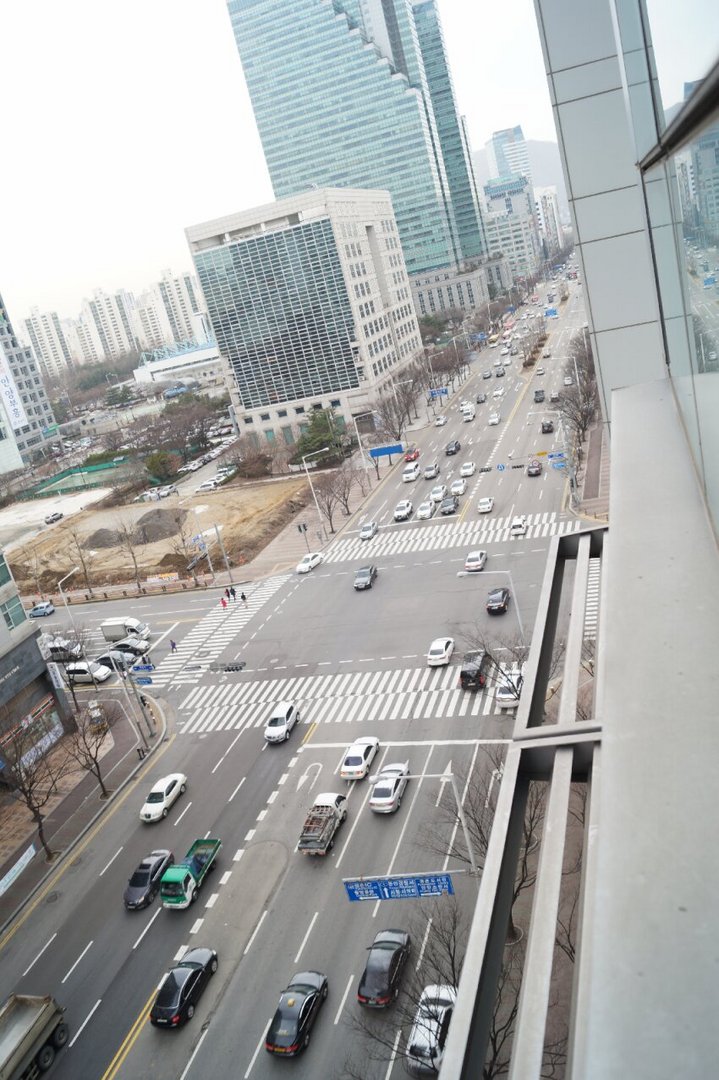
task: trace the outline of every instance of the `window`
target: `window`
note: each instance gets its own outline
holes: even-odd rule
[[[4,585],[11,580],[11,575],[6,563],[4,556],[0,554],[0,585]]]
[[[245,424],[249,425],[253,423],[253,417],[249,416],[245,416],[243,419]]]
[[[260,419],[263,421],[267,421],[271,418],[269,413],[263,413],[261,414],[260,415]]]
[[[304,406],[297,406],[299,407],[295,407],[295,413],[298,415],[304,414],[305,410]]]
[[[25,621],[27,617],[19,597],[17,595],[4,604],[0,605],[0,610],[7,626],[11,630]]]
[[[287,410],[285,409],[282,409],[278,410],[277,415],[279,418],[286,417],[287,415]]]

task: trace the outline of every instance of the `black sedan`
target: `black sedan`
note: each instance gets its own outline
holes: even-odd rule
[[[443,499],[440,505],[440,513],[443,515],[447,515],[456,513],[459,507],[459,500],[458,496],[450,494]]]
[[[552,433],[554,430],[554,425],[552,420],[543,420],[541,425],[541,429],[542,433]]]
[[[320,1008],[327,996],[328,990],[328,981],[325,975],[316,971],[304,971],[296,974],[282,995],[266,1036],[265,1047],[268,1052],[282,1056],[295,1056],[309,1044],[311,1032]]]
[[[445,449],[445,455],[450,456],[457,454],[461,448],[461,444],[460,441],[455,439],[448,443]]]
[[[482,404],[486,403],[487,399],[487,395],[484,393],[478,393],[476,397],[476,404]]]
[[[362,567],[355,572],[354,586],[355,590],[363,590],[372,588],[373,583],[377,575],[377,567],[374,565],[367,565]]]
[[[133,654],[114,649],[108,651],[97,658],[95,662],[114,671],[123,671],[133,666],[139,659]]]
[[[492,614],[507,613],[510,597],[510,590],[506,587],[501,587],[491,591],[488,596],[486,604],[486,609],[488,613]]]
[[[540,461],[535,459],[528,464],[527,469],[527,475],[533,477],[540,476],[542,473],[542,465]]]
[[[150,904],[158,892],[162,876],[167,867],[173,863],[174,857],[172,851],[161,849],[152,852],[140,862],[129,881],[123,896],[125,907],[129,910],[137,910],[145,907]]]
[[[169,971],[161,985],[150,1013],[150,1021],[154,1026],[172,1028],[177,1028],[192,1018],[197,1003],[218,965],[217,953],[212,949],[201,947],[188,950],[180,962]]]
[[[357,998],[359,1004],[370,1008],[384,1008],[390,1005],[397,997],[402,976],[411,948],[410,934],[402,930],[388,929],[378,933],[370,947],[366,965],[358,987]]]

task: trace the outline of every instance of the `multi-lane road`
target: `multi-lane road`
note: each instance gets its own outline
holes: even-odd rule
[[[485,750],[508,739],[513,716],[497,709],[493,686],[475,696],[459,689],[457,673],[463,638],[472,628],[530,639],[549,540],[579,525],[561,509],[566,476],[550,466],[549,452],[561,452],[561,430],[541,435],[541,419],[553,417],[549,391],[562,388],[569,337],[585,318],[574,291],[561,320],[549,322],[551,354],[544,377],[522,373],[514,356],[504,379],[482,379],[497,350],[483,351],[457,397],[446,405],[447,425],[414,433],[422,464],[437,460],[448,486],[467,460],[477,465],[455,516],[394,524],[394,505],[409,496],[416,508],[436,481],[402,482],[399,468],[373,491],[362,513],[381,527],[371,542],[359,541],[359,521],[326,548],[324,562],[308,575],[278,574],[247,589],[249,602],[220,606],[218,592],[120,601],[112,608],[145,618],[153,625],[153,692],[169,702],[168,736],[162,747],[0,942],[2,990],[54,994],[67,1006],[72,1041],[54,1065],[55,1077],[85,1080],[118,1076],[142,1080],[277,1076],[288,1068],[305,1077],[340,1078],[351,1060],[355,1076],[403,1076],[400,1007],[383,1028],[387,1050],[371,1049],[356,1028],[356,986],[375,932],[390,925],[412,929],[411,975],[426,955],[432,936],[431,905],[423,901],[350,904],[343,888],[343,877],[466,869],[466,863],[448,854],[458,842],[445,805],[452,798],[448,772],[458,777],[460,789],[488,764]],[[156,902],[145,911],[126,913],[121,902],[124,883],[140,859],[153,848],[170,847],[179,858],[194,838],[221,837],[218,867],[191,910],[166,911]],[[295,970],[320,969],[331,987],[307,1052],[293,1064],[276,1060],[264,1051],[264,1035],[278,997]],[[203,944],[216,948],[220,965],[191,1022],[178,1032],[157,1031],[148,1024],[147,1011],[164,971],[187,947]],[[379,736],[381,747],[375,766],[408,759],[412,777],[397,815],[371,813],[367,780],[347,786],[337,775],[345,747],[363,733]],[[306,859],[294,850],[306,810],[318,792],[347,791],[350,812],[332,852],[324,859]],[[145,793],[156,779],[174,770],[188,774],[188,789],[160,824],[144,827],[137,816]],[[303,716],[288,743],[268,748],[261,731],[274,703],[296,700]],[[428,669],[425,655],[432,639],[445,633],[457,639],[457,649],[450,668]],[[484,610],[488,590],[506,584],[513,594],[508,614],[494,619]],[[107,612],[91,605],[72,610],[100,651],[99,622]],[[380,570],[372,590],[354,592],[353,570],[369,560]],[[466,875],[456,875],[459,906],[469,916],[477,883]],[[457,400],[490,392],[472,423],[463,423]],[[466,551],[479,547],[489,552],[485,571],[462,575]],[[502,424],[490,428],[491,391],[503,386]],[[526,536],[510,539],[508,526],[515,514],[528,516]],[[478,515],[476,501],[486,494],[496,499],[492,515]],[[546,464],[540,477],[527,477],[525,465],[536,456]],[[459,455],[446,457],[443,447],[454,437],[463,443]],[[213,671],[230,659],[245,662],[240,672]],[[544,405],[535,405],[532,391],[541,385],[547,396]],[[591,607],[585,632],[594,632]]]

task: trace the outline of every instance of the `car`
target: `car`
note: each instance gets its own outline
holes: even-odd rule
[[[484,569],[487,559],[487,552],[483,550],[473,550],[468,553],[465,562],[465,571],[470,572],[478,572]]]
[[[294,701],[281,701],[274,708],[264,730],[264,737],[267,743],[280,743],[289,739],[292,729],[300,719],[300,713]]]
[[[494,506],[494,497],[490,496],[486,496],[479,499],[478,504],[478,513],[491,513]]]
[[[504,614],[508,609],[510,598],[510,590],[506,587],[498,587],[489,593],[486,603],[486,609],[489,614]]]
[[[306,971],[295,974],[281,996],[265,1038],[265,1049],[270,1053],[285,1057],[295,1056],[309,1044],[312,1030],[320,1009],[328,994],[328,983],[327,976],[317,971]]]
[[[165,818],[172,806],[179,796],[185,792],[187,785],[187,775],[180,773],[172,773],[157,781],[153,786],[140,812],[140,819],[145,822],[155,822]]]
[[[504,390],[502,387],[498,387],[493,393],[493,399],[497,400],[498,399],[502,399],[504,395]]]
[[[452,482],[450,489],[451,494],[458,496],[464,495],[466,488],[466,481],[461,474],[460,477]]]
[[[493,378],[492,377],[492,371],[490,370],[485,370],[482,374],[482,378],[485,380]]]
[[[65,673],[70,685],[81,684],[91,684],[104,682],[111,677],[113,673],[112,669],[103,666],[94,662],[93,661],[78,661],[65,665]]]
[[[57,511],[51,513],[47,515],[44,519],[45,524],[52,524],[63,519],[64,515],[62,512]]]
[[[450,456],[457,454],[461,448],[461,444],[459,440],[455,439],[449,442],[445,448],[445,455]]]
[[[369,1008],[386,1008],[397,998],[403,973],[411,950],[411,938],[408,932],[398,929],[387,929],[377,933],[372,944],[368,949],[368,957],[357,989],[357,1000],[360,1005]]]
[[[123,895],[124,906],[128,910],[138,910],[148,906],[153,901],[159,890],[160,883],[163,873],[174,861],[173,853],[165,848],[151,852],[147,857],[142,859],[129,880]]]
[[[410,463],[415,461],[420,457],[420,452],[418,448],[414,448],[405,453],[405,462]]]
[[[372,736],[358,738],[347,750],[340,771],[340,778],[348,780],[355,780],[362,779],[368,775],[369,768],[379,749],[379,738]]]
[[[115,649],[111,649],[96,658],[95,663],[108,668],[112,671],[124,671],[131,667],[137,662],[137,658],[134,654]]]
[[[218,956],[214,949],[203,947],[194,947],[186,951],[179,962],[170,969],[160,986],[150,1013],[150,1023],[157,1027],[178,1028],[193,1017],[197,1003],[218,967]]]
[[[454,987],[447,985],[428,985],[421,993],[406,1045],[406,1061],[408,1070],[415,1075],[438,1075],[443,1058],[445,1045],[457,995]]]
[[[519,354],[519,349],[515,346],[513,346],[510,351],[510,356],[515,356]],[[507,364],[510,361],[506,361]]]
[[[565,376],[563,380],[563,385],[566,386],[571,386],[573,381],[572,380],[571,376]]]
[[[550,358],[552,353],[548,350],[544,350],[542,354],[543,359],[544,358]]]
[[[426,520],[432,518],[436,509],[437,504],[430,498],[430,499],[423,501],[418,508],[416,516],[418,520]]]
[[[164,485],[156,489],[158,497],[161,499],[169,497],[172,494],[178,493],[178,488],[173,484],[167,484],[169,485]]]
[[[126,653],[135,658],[141,657],[149,651],[150,647],[150,642],[138,636],[132,635],[113,643],[113,651],[117,651]]]
[[[476,404],[482,404],[486,403],[487,399],[487,395],[484,393],[478,393],[476,397]]]
[[[50,616],[55,613],[55,608],[52,602],[50,600],[37,602],[27,613],[29,618],[37,618]]]
[[[469,477],[473,476],[476,470],[476,465],[472,460],[467,462],[463,463],[460,469],[460,477]]]
[[[485,687],[494,664],[491,655],[482,649],[468,651],[463,658],[460,670],[460,687],[464,690],[476,691]]]
[[[81,644],[59,636],[55,637],[44,633],[37,639],[42,653],[50,659],[61,663],[65,663],[83,659],[83,648]],[[99,659],[96,663],[100,663]]]
[[[306,554],[298,564],[295,571],[300,574],[304,574],[308,573],[323,561],[323,554],[320,552],[311,552]]]
[[[518,515],[513,518],[510,528],[510,536],[512,537],[525,535],[527,531],[527,521],[525,515]]]
[[[497,367],[495,374],[496,378],[500,378],[505,376],[506,372],[504,367],[499,367],[498,369]]]
[[[447,417],[443,415],[438,415],[435,419],[434,426],[439,427],[446,425],[447,421]]]
[[[472,402],[466,399],[462,399],[459,404],[458,408],[461,411],[472,406]]]
[[[532,459],[529,463],[526,471],[528,476],[533,477],[542,475],[542,463],[537,459]]]
[[[444,483],[440,483],[431,490],[429,498],[434,502],[437,503],[441,502],[447,495],[447,487]]]
[[[446,637],[433,640],[428,650],[427,659],[428,666],[441,666],[449,664],[455,645],[454,638]]]
[[[372,539],[378,533],[378,524],[374,521],[369,521],[362,524],[359,534],[359,539],[363,541]]]
[[[403,521],[407,521],[412,516],[413,510],[413,503],[409,500],[401,500],[396,506],[394,512],[394,520],[398,522]]]
[[[210,478],[202,482],[195,490],[198,493],[210,491],[214,491],[219,485],[217,478]]]
[[[541,427],[541,431],[543,434],[550,433],[554,432],[554,425],[552,419],[546,419],[542,421]]]
[[[375,565],[369,564],[360,568],[355,572],[355,576],[353,586],[355,590],[360,591],[371,589],[378,572]]]
[[[495,701],[499,709],[508,709],[515,708],[519,703],[524,679],[523,674],[515,674],[511,675],[503,673],[497,685],[495,693]]]
[[[498,348],[499,344],[498,340],[493,342],[490,342],[489,347],[492,348]]]
[[[501,420],[501,414],[498,412],[494,412],[489,415],[488,421],[488,426],[495,426],[499,424]]]
[[[510,347],[505,345],[500,351],[500,356],[505,356],[510,354]]]
[[[440,472],[440,468],[438,462],[433,462],[425,467],[423,475],[425,480],[432,479],[436,478]]]
[[[376,813],[391,813],[397,811],[401,804],[401,800],[408,781],[409,771],[409,761],[399,763],[392,763],[384,766],[379,773],[369,779],[372,785],[369,801],[370,810]]]
[[[440,515],[446,515],[456,513],[459,508],[459,499],[455,494],[450,494],[444,498],[440,504]]]
[[[545,373],[545,368],[542,366],[540,366],[536,368],[535,373],[536,376],[543,376]]]

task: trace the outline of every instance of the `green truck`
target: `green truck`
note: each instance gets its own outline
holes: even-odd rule
[[[52,996],[36,996],[12,994],[0,1008],[0,1080],[35,1080],[51,1067],[57,1051],[66,1045],[69,1033],[64,1018],[64,1010]]]
[[[162,876],[160,887],[161,904],[167,908],[184,909],[194,902],[207,875],[213,867],[218,853],[221,847],[221,839],[196,839],[182,861],[169,867]]]

